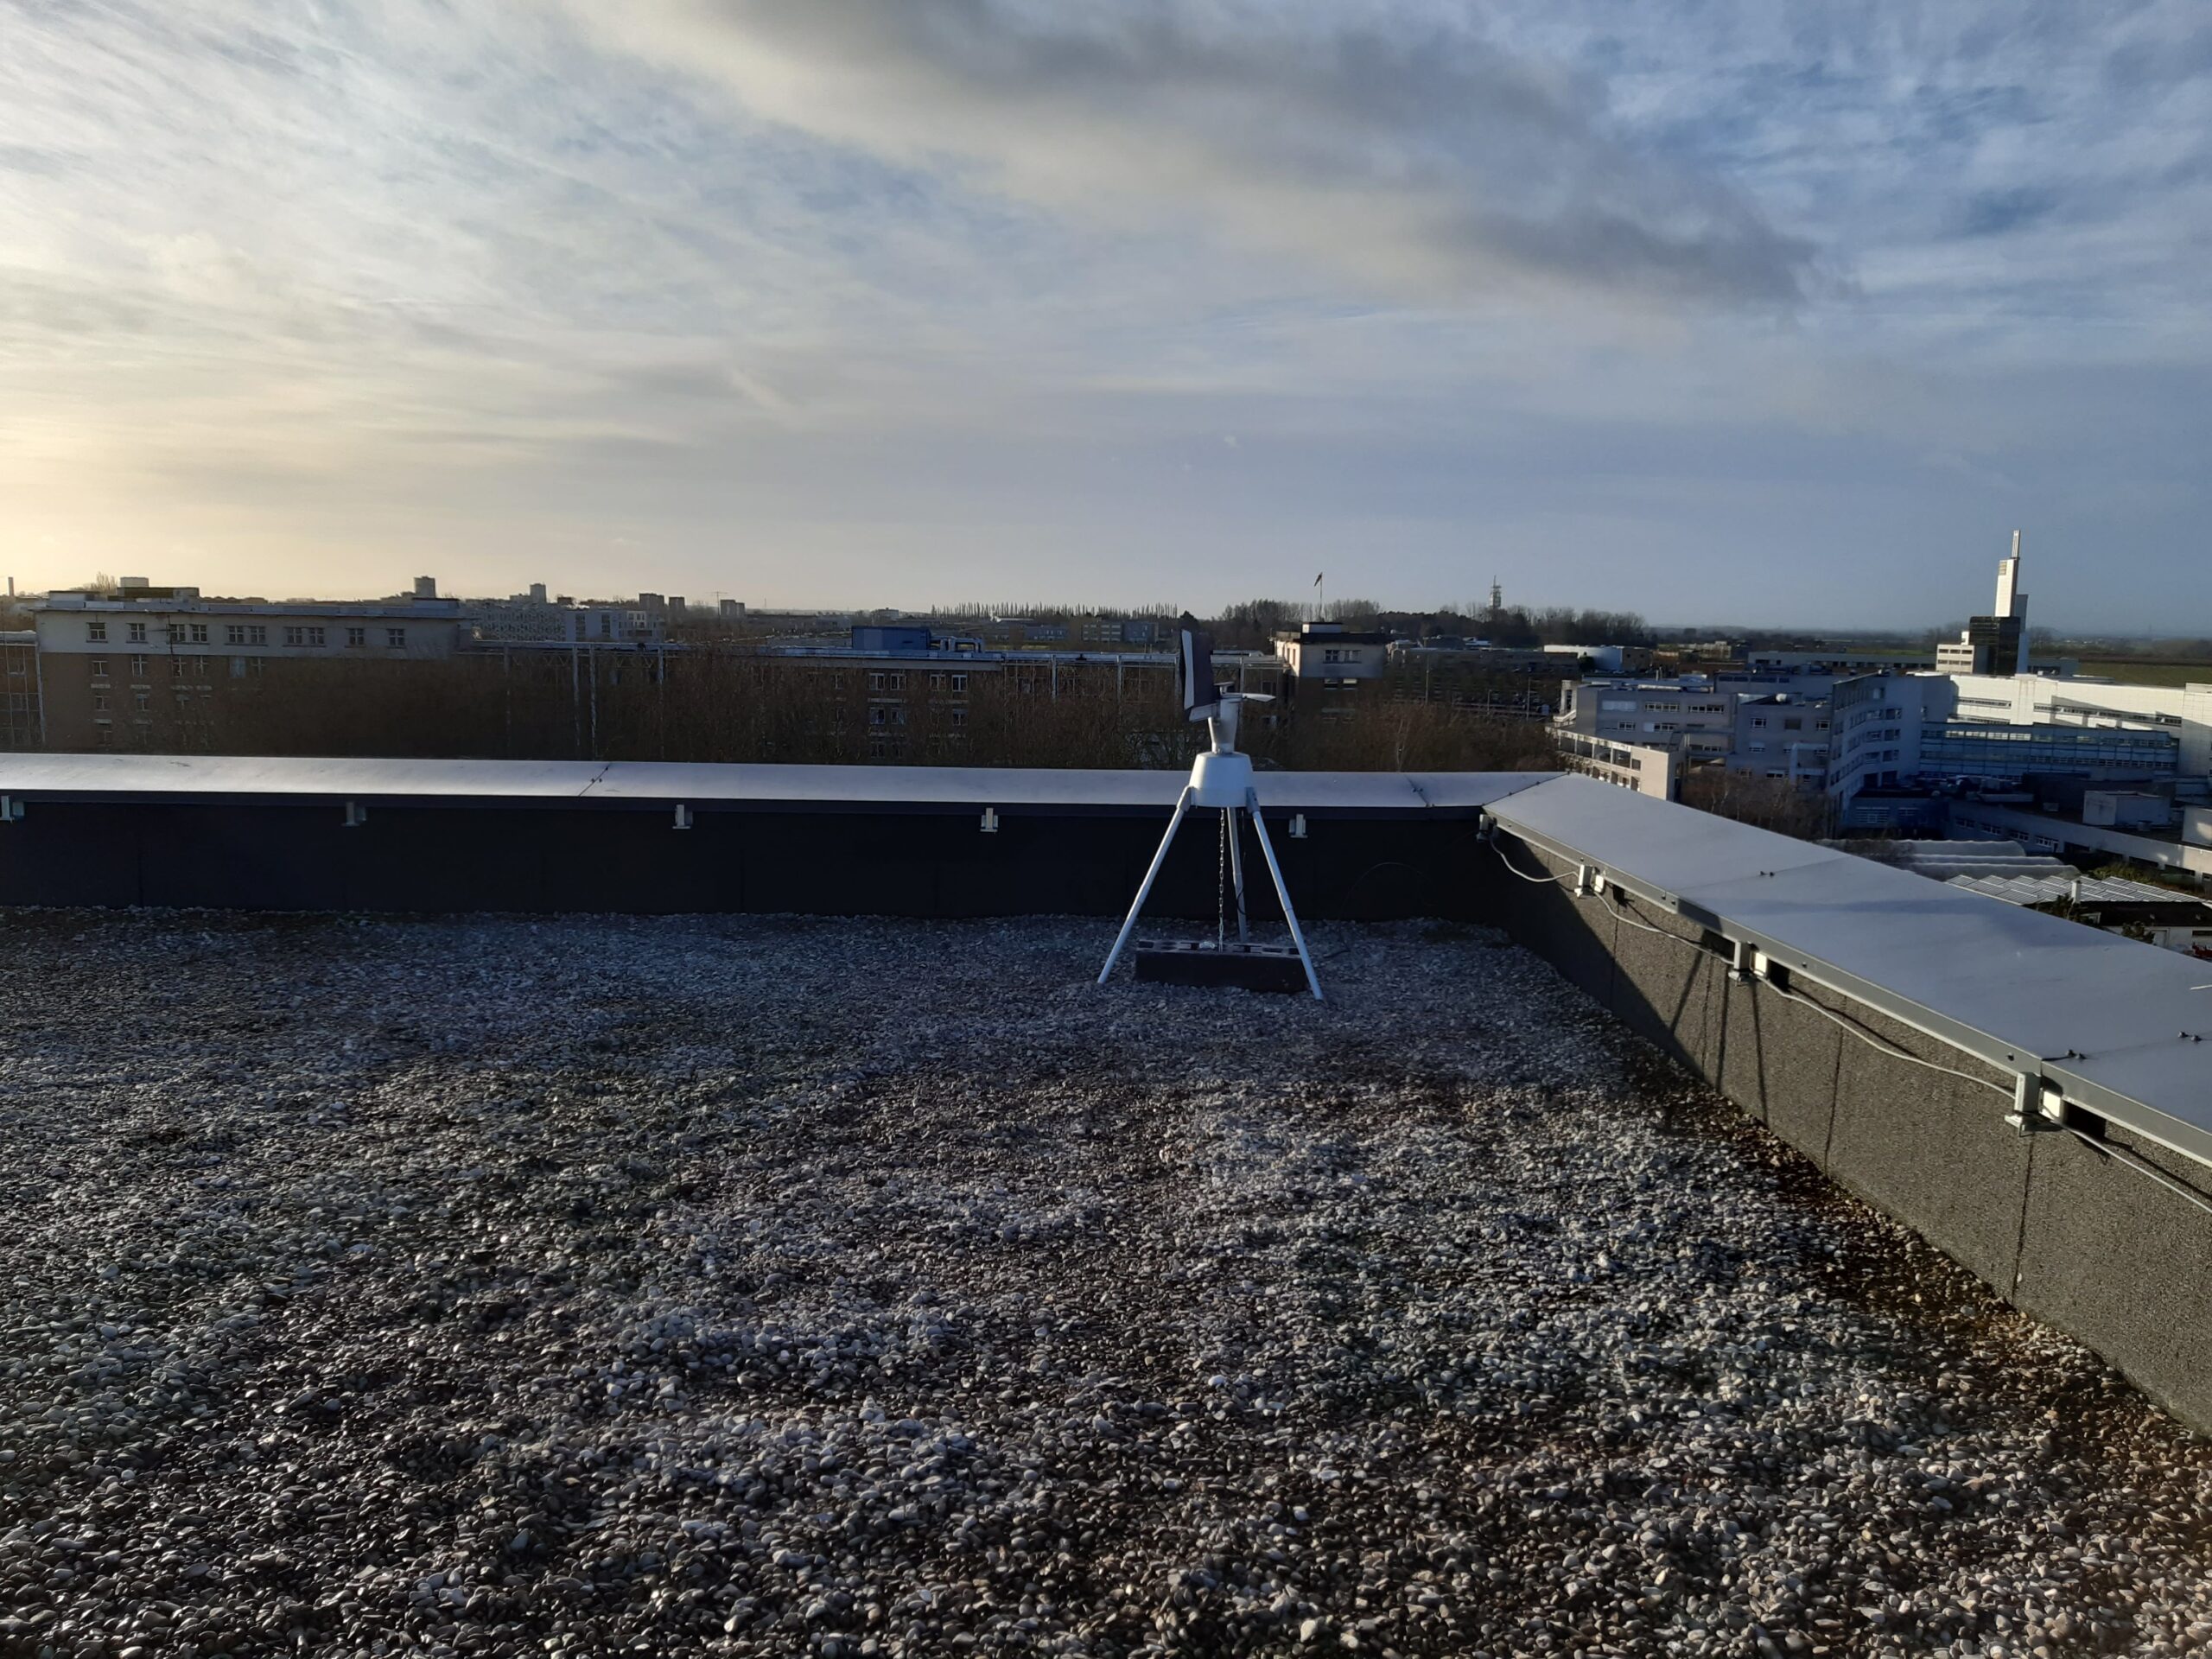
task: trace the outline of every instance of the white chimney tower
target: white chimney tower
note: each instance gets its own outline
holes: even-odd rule
[[[2022,555],[2023,532],[2014,530],[2010,556],[2000,562],[1994,612],[1998,618],[2009,618],[2020,613],[2014,607],[2024,602],[2025,595],[2018,591]]]

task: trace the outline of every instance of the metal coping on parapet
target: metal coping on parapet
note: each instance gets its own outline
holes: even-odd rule
[[[1751,946],[1765,963],[1863,1006],[2013,1078],[2013,1109],[2007,1120],[2024,1131],[2065,1128],[2069,1105],[2116,1123],[2197,1163],[2212,1166],[2212,1134],[2053,1062],[1947,1016],[1805,950],[1726,918],[1647,880],[1592,861],[1580,849],[1536,830],[1513,824],[1484,810],[1481,834],[1492,841],[1499,830],[1571,865],[1573,896],[1600,898],[1611,888],[1643,899],[1737,948]],[[1697,939],[1681,939],[1685,945],[1700,946]]]

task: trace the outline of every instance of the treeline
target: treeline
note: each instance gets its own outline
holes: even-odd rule
[[[1443,609],[1426,612],[1386,609],[1370,600],[1354,599],[1328,603],[1327,617],[1351,628],[1386,630],[1415,639],[1480,638],[1497,646],[1531,650],[1541,645],[1654,645],[1657,637],[1641,613],[1564,607],[1466,610]],[[1229,606],[1210,624],[1220,645],[1261,649],[1279,634],[1294,632],[1313,614],[1310,607],[1281,600],[1256,599]]]
[[[438,663],[302,663],[276,676],[226,682],[211,698],[169,715],[158,700],[149,747],[225,753],[361,757],[656,760],[752,763],[950,765],[1058,768],[1182,768],[1205,743],[1205,727],[1185,718],[1168,676],[1038,665],[1004,674],[970,673],[964,694],[931,686],[959,671],[957,660],[906,670],[903,702],[882,696],[866,665],[822,666],[734,652],[659,655],[583,652],[471,655]],[[1344,715],[1247,725],[1243,745],[1263,766],[1326,770],[1529,770],[1554,766],[1543,725],[1437,703],[1394,702],[1380,696]]]

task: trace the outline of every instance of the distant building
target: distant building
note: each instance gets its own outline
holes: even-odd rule
[[[1831,714],[1829,698],[1788,692],[1738,697],[1736,703],[1732,742],[1725,764],[1733,768],[1819,789],[1826,785],[1829,761]]]
[[[1974,688],[1991,680],[1927,674],[1859,676],[1838,683],[1833,696],[1834,727],[1827,785],[1844,823],[1865,825],[1870,821],[1856,803],[1866,791],[1941,788],[1987,790],[2037,777],[2113,782],[2172,780],[2185,772],[2183,733],[2154,721],[2116,718],[2000,722],[1974,715]],[[2069,687],[2075,683],[2005,677],[2001,685]],[[1894,804],[1869,804],[1888,821],[1895,817]]]
[[[1910,655],[1893,652],[1815,649],[1754,650],[1745,653],[1745,664],[1751,672],[1763,674],[1817,674],[1833,677],[1867,672],[1904,672],[1928,667],[1930,662],[1923,652],[1916,659]]]
[[[0,632],[0,750],[29,750],[44,747],[46,737],[41,689],[41,674],[35,630]]]
[[[207,598],[192,587],[155,588],[142,578],[124,578],[113,590],[55,592],[32,607],[47,745],[60,750],[207,747],[219,721],[217,690],[226,686],[281,686],[283,677],[311,665],[378,665],[451,658],[461,645],[462,626],[457,602],[435,597],[433,580],[418,578],[416,595],[364,602]]]
[[[1680,757],[1672,750],[1641,745],[1619,743],[1566,729],[1554,729],[1554,741],[1566,769],[1579,772],[1660,799],[1678,798]]]
[[[1301,714],[1317,714],[1324,718],[1346,718],[1358,707],[1360,688],[1384,677],[1390,637],[1380,632],[1353,632],[1332,620],[1305,623],[1297,633],[1277,636],[1277,653],[1284,662],[1286,690]]]
[[[1943,673],[2024,675],[2030,671],[2026,627],[2027,594],[2018,588],[2023,560],[2023,533],[2013,531],[2011,556],[2000,562],[1993,614],[1974,617],[1958,641],[1943,643],[1937,647],[1936,668]]]
[[[1588,664],[1590,672],[1618,676],[1645,673],[1652,668],[1653,654],[1649,648],[1633,645],[1554,644],[1540,647],[1548,656],[1574,664]]]
[[[659,644],[666,639],[670,602],[658,594],[640,594],[636,601],[579,601],[566,594],[547,601],[545,584],[536,583],[526,593],[502,600],[461,601],[459,613],[471,645],[641,645]]]

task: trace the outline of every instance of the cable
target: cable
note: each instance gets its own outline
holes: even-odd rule
[[[1697,940],[1687,939],[1638,920],[1614,905],[1608,895],[1601,891],[1598,895],[1606,909],[1618,920],[1629,925],[1661,937],[1675,939],[1679,942],[1702,950],[1702,944]]]
[[[1786,1000],[1806,1006],[1853,1035],[1885,1054],[1991,1090],[2010,1101],[2015,1096],[2012,1088],[1918,1057],[1859,1027],[1852,1020],[1799,994],[1785,989],[1770,980],[1765,982]]]
[[[1568,878],[1565,874],[1548,876],[1533,876],[1521,871],[1513,865],[1498,842],[1493,839],[1489,843],[1510,872],[1525,880],[1538,885],[1562,882]]]
[[[2212,1200],[2170,1177],[2150,1164],[2120,1147],[2101,1140],[2070,1125],[2066,1125],[2067,1131],[2094,1149],[2113,1158],[2202,1210],[2212,1214]]]
[[[1887,1055],[1992,1090],[2010,1101],[2015,1096],[2012,1088],[1919,1057],[1864,1029],[1847,1017],[1770,980],[1764,982],[1782,998],[1805,1006],[1854,1037]],[[2130,1152],[2071,1125],[2063,1125],[2067,1131],[2090,1148],[2113,1159],[2197,1208],[2212,1214],[2212,1199],[2177,1180]],[[1596,895],[1617,920],[1701,950],[1702,944],[1639,921],[1618,907],[1605,893]],[[1499,855],[1510,871],[1531,882],[1563,880],[1563,875],[1546,878],[1529,877],[1511,865],[1500,849]]]
[[[1864,1029],[1853,1021],[1812,1000],[1781,987],[1770,979],[1764,982],[1786,1000],[1801,1003],[1884,1054],[1991,1090],[2010,1101],[2013,1096],[2012,1088],[1916,1056]],[[1614,905],[1609,895],[1602,892],[1598,896],[1607,910],[1620,922],[1702,951],[1703,944],[1639,921]]]

